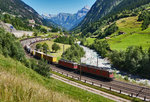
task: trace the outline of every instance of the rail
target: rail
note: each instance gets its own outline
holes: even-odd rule
[[[114,86],[110,86],[105,84],[99,84],[95,82],[84,79],[81,79],[81,81],[79,76],[72,75],[61,71],[55,70],[57,69],[52,69],[52,71],[58,73],[67,77],[70,78],[80,81],[84,83],[86,83],[97,87],[106,89],[111,91],[116,92],[120,94],[129,95],[127,96],[138,98],[144,101],[150,101],[149,97],[148,99],[146,95],[143,97],[139,97],[135,94],[137,93],[132,92],[134,93],[130,93],[128,92],[127,94],[127,91],[124,91],[120,89],[121,90],[117,90]]]
[[[52,71],[59,73],[66,76],[66,77],[73,78],[73,79],[82,81],[82,82],[93,85],[93,86],[97,86],[97,87],[106,89],[111,91],[118,92],[116,93],[127,95],[131,97],[136,97],[141,99],[145,101],[150,101],[150,89],[145,87],[140,87],[135,85],[131,86],[132,88],[133,86],[136,87],[132,89],[128,87],[126,87],[123,85],[128,85],[127,83],[123,83],[119,81],[118,80],[118,84],[116,80],[116,84],[112,83],[108,84],[100,83],[100,84],[95,81],[90,80],[89,81],[87,77],[87,79],[83,79],[83,78],[80,80],[80,77],[76,75],[72,75],[66,72],[59,71],[55,69],[52,69]],[[34,42],[32,42],[28,41],[30,42],[25,42],[24,44],[25,46],[25,43],[29,44],[29,46],[30,46],[35,43],[47,40],[51,40],[49,39],[43,39],[45,40],[41,40]],[[23,40],[20,42],[25,41],[29,39],[27,39]],[[34,40],[37,38],[33,38]],[[120,85],[122,83],[123,86]],[[130,83],[129,86],[131,85]],[[141,88],[140,90],[138,89]],[[31,41],[31,38],[30,39]]]

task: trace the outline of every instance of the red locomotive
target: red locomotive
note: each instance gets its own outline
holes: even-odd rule
[[[77,69],[78,68],[78,64],[70,61],[63,60],[59,60],[58,64],[61,66],[73,69]]]
[[[108,68],[102,68],[94,66],[83,64],[80,65],[78,65],[78,70],[81,70],[83,72],[92,74],[98,76],[109,79],[113,79],[114,78],[113,74],[114,73],[108,70],[106,69]]]
[[[114,77],[113,72],[109,70],[106,69],[108,68],[102,68],[94,66],[83,64],[79,65],[76,63],[64,60],[59,60],[58,64],[61,66],[66,67],[72,69],[73,69],[87,73],[88,73],[98,76],[105,78],[110,79],[112,80]]]

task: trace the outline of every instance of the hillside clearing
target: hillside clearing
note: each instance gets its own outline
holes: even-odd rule
[[[145,49],[148,49],[150,46],[150,27],[147,29],[143,31],[141,29],[142,22],[138,22],[138,17],[126,17],[128,18],[124,18],[117,21],[116,23],[119,28],[120,29],[111,35],[110,36],[111,38],[107,40],[109,44],[111,49],[114,50],[125,50],[127,47],[132,46],[142,46],[144,50]],[[119,35],[117,34],[120,32],[124,32],[126,34]]]
[[[132,34],[129,34],[125,35],[118,36],[115,38],[111,38],[113,39],[108,40],[108,42],[112,50],[125,50],[127,47],[132,46],[142,46],[144,50],[145,49],[148,49],[150,46],[150,34],[134,34],[130,35]]]

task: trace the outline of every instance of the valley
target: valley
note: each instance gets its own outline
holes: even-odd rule
[[[70,30],[77,26],[84,18],[90,9],[90,7],[86,6],[84,7],[76,13],[74,14],[64,13],[60,13],[56,15],[50,15],[52,14],[46,15],[42,14],[42,17],[46,19],[48,21],[52,21],[57,24],[63,28],[67,30]]]
[[[96,0],[91,2],[91,0],[83,1],[55,1],[43,1],[45,2],[31,0],[30,2],[26,0],[0,0],[0,76],[1,80],[0,85],[0,101],[5,102],[38,102],[36,101],[45,102],[81,102],[122,102],[123,100],[126,102],[137,102],[150,101],[149,91],[150,83],[150,36],[150,0]],[[89,5],[91,6],[84,6]]]

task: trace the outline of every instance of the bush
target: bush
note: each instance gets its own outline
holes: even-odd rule
[[[52,50],[56,52],[59,50],[60,50],[60,46],[58,44],[54,43],[52,46]]]
[[[91,48],[98,52],[98,54],[102,56],[102,57],[106,57],[110,49],[110,47],[108,43],[106,42],[108,41],[103,41],[95,40],[95,42],[89,47]]]
[[[38,60],[33,59],[29,59],[25,61],[28,63],[25,64],[27,67],[32,69],[41,75],[45,77],[50,77],[50,67],[47,63],[46,61],[42,60],[36,61]],[[27,64],[28,64],[28,65],[27,66]]]
[[[41,32],[46,34],[47,33],[47,29],[43,28],[40,29]]]
[[[143,21],[142,26],[141,25],[142,29],[143,30],[147,29],[150,24],[150,12],[149,11],[145,11],[141,13],[138,18],[138,21]]]
[[[47,44],[48,43],[44,43],[42,46],[43,50],[43,52],[47,54],[47,51],[49,48]]]
[[[9,56],[13,58],[23,62],[25,58],[25,54],[23,49],[20,43],[20,41],[19,43],[15,37],[13,37],[15,36],[9,33],[7,33],[2,29],[0,27],[0,53],[1,53],[5,56],[7,56],[5,57]]]
[[[34,32],[34,34],[33,34],[36,38],[38,36],[38,32]]]
[[[52,32],[57,32],[61,30],[58,28],[54,28],[53,27]]]
[[[36,66],[35,71],[42,75],[46,77],[50,77],[50,67],[47,63],[47,62],[42,61],[44,60],[39,60],[41,61],[38,61],[37,68]]]
[[[66,44],[70,44],[70,45],[74,44],[75,41],[73,37],[59,36],[61,37],[56,38],[54,41],[54,42]]]
[[[36,44],[36,50],[38,50],[42,48],[42,45],[40,44]]]
[[[81,58],[82,57],[86,54],[85,53],[82,47],[81,47],[77,44],[75,44],[73,45],[69,48],[62,54],[62,58],[66,60],[73,61],[79,63]]]
[[[124,80],[128,81],[129,79],[127,75],[126,77],[125,75]]]
[[[118,25],[117,27],[116,23],[115,23],[111,25],[103,31],[105,32],[104,33],[102,37],[106,37],[106,36],[110,35],[118,30]]]

